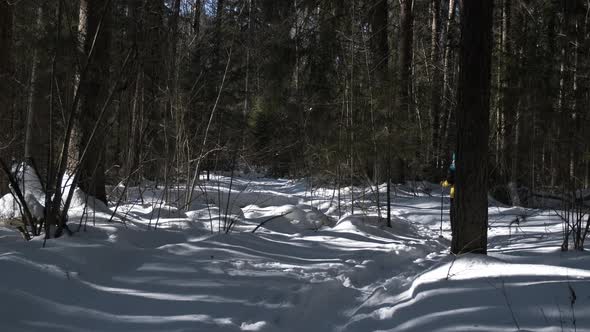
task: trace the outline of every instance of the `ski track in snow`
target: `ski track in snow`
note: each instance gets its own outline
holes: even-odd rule
[[[185,192],[179,187],[168,192],[167,203],[161,203],[162,190],[144,189],[142,202],[137,187],[128,193],[137,200],[118,207],[115,222],[107,223],[113,208],[93,204],[86,217],[82,217],[83,208],[80,204],[71,211],[70,224],[74,230],[80,221],[83,229],[73,236],[49,241],[43,249],[41,237],[25,243],[14,230],[0,227],[0,326],[5,331],[426,331],[590,331],[590,259],[586,252],[559,252],[561,225],[555,213],[490,205],[489,256],[468,255],[456,258],[447,253],[450,240],[447,204],[443,221],[444,238],[439,238],[441,196],[434,185],[432,197],[407,186],[398,186],[392,207],[393,224],[390,229],[378,217],[374,192],[355,188],[355,214],[351,214],[350,188],[342,188],[342,217],[338,216],[337,193],[330,189],[309,191],[303,181],[259,179],[235,179],[230,193],[228,178],[212,177],[185,212],[173,206]],[[218,232],[226,217],[239,220],[230,235]],[[255,226],[274,217],[252,235]]]

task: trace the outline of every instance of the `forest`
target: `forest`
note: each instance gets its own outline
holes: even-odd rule
[[[70,276],[69,263],[85,270],[66,248],[81,245],[80,258],[96,255],[85,248],[95,241],[102,247],[115,240],[114,253],[125,256],[126,245],[154,250],[181,243],[210,234],[192,254],[204,251],[216,256],[219,245],[237,251],[222,262],[233,268],[241,247],[268,255],[237,264],[247,276],[256,276],[256,264],[272,259],[274,250],[288,254],[287,247],[269,247],[241,233],[252,233],[279,243],[292,236],[292,247],[314,248],[318,234],[337,243],[319,248],[322,259],[343,258],[333,246],[358,247],[364,253],[348,257],[355,271],[337,274],[347,281],[324,296],[335,296],[341,287],[362,296],[354,315],[333,317],[322,325],[307,325],[280,313],[281,322],[263,316],[258,323],[245,319],[256,316],[245,309],[242,324],[200,319],[196,330],[289,330],[288,326],[321,331],[436,330],[436,321],[412,321],[428,304],[404,311],[402,296],[438,273],[449,282],[454,264],[469,266],[472,253],[504,259],[503,253],[524,250],[527,261],[509,260],[503,263],[522,266],[542,262],[532,248],[583,253],[590,223],[590,2],[581,0],[0,0],[0,248],[0,252],[16,250],[35,264],[49,265],[84,284],[79,291],[92,296],[102,281]],[[549,291],[566,296],[562,305],[571,309],[572,319],[551,301],[540,307],[546,324],[538,325],[536,314],[524,313],[529,303],[512,303],[507,288],[527,297],[536,292],[507,285],[502,278],[500,302],[510,310],[509,327],[520,331],[522,323],[533,330],[568,325],[590,328],[590,321],[576,320],[574,304],[590,306],[567,280],[567,295],[552,287]],[[143,319],[139,326],[119,315],[106,325],[88,312],[90,318],[66,327],[73,329],[123,330],[134,329],[192,330],[195,320],[176,317],[160,328]],[[547,276],[564,275],[560,267],[577,268],[573,278],[588,282],[590,259],[560,261],[557,257]],[[290,281],[316,309],[322,307],[312,295],[318,289],[297,288],[333,267],[315,267]],[[383,257],[368,265],[359,256],[399,250],[412,252],[394,261],[415,267],[384,274],[383,269],[397,269]],[[382,296],[400,316],[385,314],[382,306],[360,309],[388,286],[400,292]],[[37,251],[41,245],[57,249],[59,256],[48,261]],[[42,330],[59,330],[49,309]],[[453,169],[452,193],[440,185]],[[321,310],[315,315],[299,312],[316,322],[328,313]],[[482,331],[506,328],[492,320]],[[139,270],[126,271],[128,279],[142,279]],[[182,259],[174,250],[162,265]],[[143,267],[159,255],[155,252],[137,264]],[[359,266],[378,275],[369,278],[355,269]],[[410,281],[391,281],[405,273],[413,276]],[[316,256],[300,248],[297,254],[310,259]],[[60,294],[46,294],[46,301],[60,299]],[[210,317],[226,315],[224,309],[214,310]],[[107,306],[117,301],[104,296],[101,301]],[[14,321],[10,328],[31,330]],[[15,313],[0,309],[0,318]],[[489,268],[495,261],[481,261],[475,260]],[[114,275],[121,267],[108,265]],[[18,300],[24,309],[31,303]]]
[[[1,8],[2,160],[31,161],[52,191],[65,170],[75,174],[82,190],[106,202],[105,185],[136,184],[146,179],[158,185],[180,183],[194,188],[198,173],[214,171],[256,171],[272,176],[313,178],[328,185],[376,185],[385,181],[428,180],[436,182],[444,177],[459,135],[471,129],[458,130],[456,117],[459,74],[460,11],[458,1],[410,1],[362,0],[346,2],[324,0],[264,1],[249,0],[189,1],[17,1],[4,1]],[[490,98],[486,161],[489,189],[499,201],[532,207],[532,196],[540,191],[567,192],[588,188],[590,168],[588,117],[588,4],[583,1],[504,1],[497,3],[493,12],[490,85],[482,94]],[[7,179],[4,174],[2,190],[7,192]]]

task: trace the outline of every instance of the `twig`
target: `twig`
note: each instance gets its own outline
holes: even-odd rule
[[[265,220],[258,225],[252,232],[253,233],[255,233],[260,227],[273,220],[287,215],[293,211],[290,211],[283,214],[274,216],[270,218]]]
[[[457,258],[457,255],[453,254],[452,253],[453,259],[449,267],[446,278],[445,280],[449,280],[451,276],[450,273],[451,270]]]

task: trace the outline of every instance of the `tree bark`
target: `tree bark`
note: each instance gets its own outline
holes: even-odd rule
[[[576,44],[576,18],[575,16],[577,1],[564,1],[560,3],[563,17],[561,24],[561,35],[560,42],[561,52],[559,82],[558,119],[557,137],[558,143],[554,152],[554,158],[556,162],[557,171],[555,173],[557,185],[565,186],[566,190],[570,190],[575,180],[571,170],[571,162],[573,147],[574,125],[572,120],[574,111],[575,79],[574,73],[575,69],[575,60],[576,50],[574,44]]]
[[[173,120],[181,117],[180,112],[177,112],[178,107],[175,106],[178,96],[177,92],[178,72],[178,61],[177,57],[178,49],[179,24],[178,24],[180,12],[180,0],[175,0],[174,2],[172,16],[170,20],[169,33],[169,39],[170,43],[168,64],[167,93],[166,104],[165,125],[173,123]],[[169,133],[165,127],[166,141],[167,139],[166,147],[167,151],[166,158],[166,170],[168,170],[168,163],[171,163],[175,158],[177,146],[173,132]],[[176,125],[176,133],[180,132],[180,127]]]
[[[0,69],[3,75],[9,67],[9,63],[12,41],[13,9],[13,5],[9,5],[6,0],[0,0],[0,46],[2,46],[0,49]]]
[[[440,155],[439,146],[441,107],[443,83],[443,58],[441,54],[441,35],[442,31],[441,12],[440,0],[432,0],[432,21],[431,44],[432,77],[431,88],[431,144],[430,148],[431,152],[430,160],[434,177],[440,176],[440,174],[436,174],[439,167],[439,159]]]
[[[199,73],[201,70],[200,45],[201,31],[202,0],[195,0],[193,9],[192,33],[190,46],[191,58],[191,66],[195,68],[194,71]]]
[[[98,119],[100,111],[104,104],[108,91],[107,83],[109,68],[109,50],[110,38],[107,24],[110,12],[106,5],[110,4],[108,0],[80,0],[78,45],[83,58],[88,60],[88,67],[86,76],[81,79],[78,86],[80,98],[78,124],[72,137],[71,156],[76,156],[70,163],[70,171],[78,167],[80,188],[86,193],[106,203],[104,156],[105,152],[104,141],[104,130],[99,129],[92,139],[91,133]],[[86,146],[88,146],[87,153],[83,155]]]
[[[388,26],[388,5],[387,0],[374,0],[373,6],[370,14],[372,31],[371,44],[375,55],[374,64],[375,62],[374,69],[376,75],[376,79],[381,83],[388,83],[389,57]]]
[[[33,53],[31,61],[31,68],[28,91],[27,102],[27,112],[25,132],[25,149],[24,153],[25,159],[28,163],[32,163],[34,158],[35,152],[34,154],[35,142],[33,137],[34,131],[34,123],[36,119],[35,104],[35,97],[38,77],[39,53],[37,45],[34,45]],[[37,9],[37,14],[35,28],[36,33],[40,33],[42,26],[43,10],[40,5]]]
[[[215,21],[215,32],[214,59],[214,63],[217,67],[219,75],[222,67],[221,62],[221,51],[222,45],[223,27],[225,4],[225,0],[217,0],[216,12]]]
[[[11,114],[12,94],[11,84],[12,78],[11,60],[13,39],[13,11],[14,5],[8,4],[7,0],[0,0],[0,92],[0,114],[2,114],[2,119],[0,119],[0,146],[3,150],[0,150],[0,157],[6,160],[11,157],[9,147],[12,140],[11,135],[9,114]],[[4,174],[0,174],[0,195],[8,192],[8,179]]]
[[[488,191],[487,179],[490,93],[491,67],[491,51],[493,43],[492,31],[493,17],[493,0],[461,0],[461,25],[462,31],[460,55],[460,69],[457,114],[457,156],[456,195],[455,199],[456,209],[456,226],[453,233],[452,246],[452,252],[456,254],[469,253],[487,253],[488,205],[487,195]]]
[[[411,80],[412,64],[413,40],[413,19],[412,0],[400,0],[400,33],[399,56],[399,62],[398,66],[399,74],[399,96],[400,107],[399,112],[402,119],[411,119],[413,115],[412,108],[412,84]]]
[[[402,128],[406,126],[412,119],[414,112],[412,93],[412,81],[411,77],[412,69],[413,39],[413,0],[400,0],[400,19],[398,69],[398,90],[396,102],[396,124],[398,128]],[[398,150],[393,167],[393,180],[399,183],[403,182],[405,178],[405,169],[406,165],[405,156]],[[399,144],[403,146],[410,144],[409,136],[410,132],[404,129],[398,132],[401,138]]]
[[[201,17],[202,7],[201,0],[195,0],[193,7],[193,23],[192,21],[193,35],[197,38],[198,38],[200,31],[201,21]]]
[[[439,145],[438,149],[442,156],[444,147],[449,147],[448,143],[450,140],[449,134],[451,120],[454,113],[452,108],[456,106],[452,103],[453,95],[453,83],[456,73],[456,67],[454,61],[456,52],[451,45],[454,41],[452,31],[453,33],[453,24],[455,17],[456,0],[449,0],[449,4],[442,41],[442,44],[444,48],[443,65],[443,99],[442,101],[443,107],[440,126],[440,132]]]
[[[576,137],[577,139],[575,143],[577,147],[576,153],[577,175],[580,179],[579,186],[588,189],[588,174],[590,159],[590,139],[589,131],[585,128],[590,120],[590,112],[587,107],[588,102],[590,98],[590,80],[588,76],[584,74],[584,67],[588,69],[588,63],[587,51],[590,47],[590,38],[589,23],[590,17],[586,14],[590,7],[587,2],[586,6],[582,6],[578,9],[576,18],[578,23],[577,26],[577,57],[578,61],[576,75],[576,98],[575,117]]]
[[[140,55],[142,75],[141,85],[142,89],[142,111],[147,120],[147,129],[141,137],[142,143],[148,145],[148,161],[144,171],[148,178],[157,181],[161,179],[161,166],[165,161],[165,135],[162,124],[165,119],[165,95],[161,93],[165,86],[165,50],[167,50],[167,36],[163,26],[164,6],[163,1],[159,0],[144,1],[138,42],[141,46]]]
[[[502,47],[501,60],[501,66],[502,70],[501,74],[501,114],[497,125],[499,126],[498,137],[501,142],[500,146],[504,149],[499,151],[503,156],[499,159],[502,164],[500,168],[503,172],[503,180],[507,182],[507,187],[510,194],[511,204],[516,207],[521,205],[520,198],[518,194],[518,180],[519,172],[518,168],[519,146],[519,123],[520,119],[519,110],[519,106],[516,93],[520,83],[515,77],[515,73],[518,68],[519,59],[518,54],[513,45],[513,39],[517,30],[513,28],[514,23],[521,23],[517,21],[513,23],[513,9],[511,0],[504,0],[502,6],[502,26],[501,43]],[[522,33],[526,34],[526,30]]]

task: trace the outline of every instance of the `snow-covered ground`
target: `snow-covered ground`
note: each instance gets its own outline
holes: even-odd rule
[[[80,233],[50,241],[42,249],[42,239],[24,242],[18,233],[8,228],[0,228],[0,331],[518,331],[590,331],[590,258],[586,252],[560,252],[561,223],[554,212],[490,206],[489,256],[468,255],[456,258],[448,254],[450,239],[447,209],[443,221],[444,238],[440,238],[440,188],[432,186],[415,190],[409,186],[397,187],[392,212],[395,219],[390,229],[378,217],[374,193],[356,189],[352,215],[350,190],[342,189],[340,212],[337,203],[338,193],[329,189],[310,192],[303,181],[238,179],[233,181],[230,196],[228,178],[215,178],[202,187],[187,212],[174,207],[184,191],[175,188],[168,191],[167,202],[161,202],[162,191],[149,189],[143,191],[143,200],[128,202],[117,208],[112,222],[108,222],[115,206],[87,209],[82,219],[83,205],[78,204],[71,213],[70,226],[75,231],[81,221]],[[225,221],[237,221],[230,235],[219,232]],[[138,199],[140,190],[134,188],[129,194]],[[266,221],[264,225],[252,233],[259,224]]]

